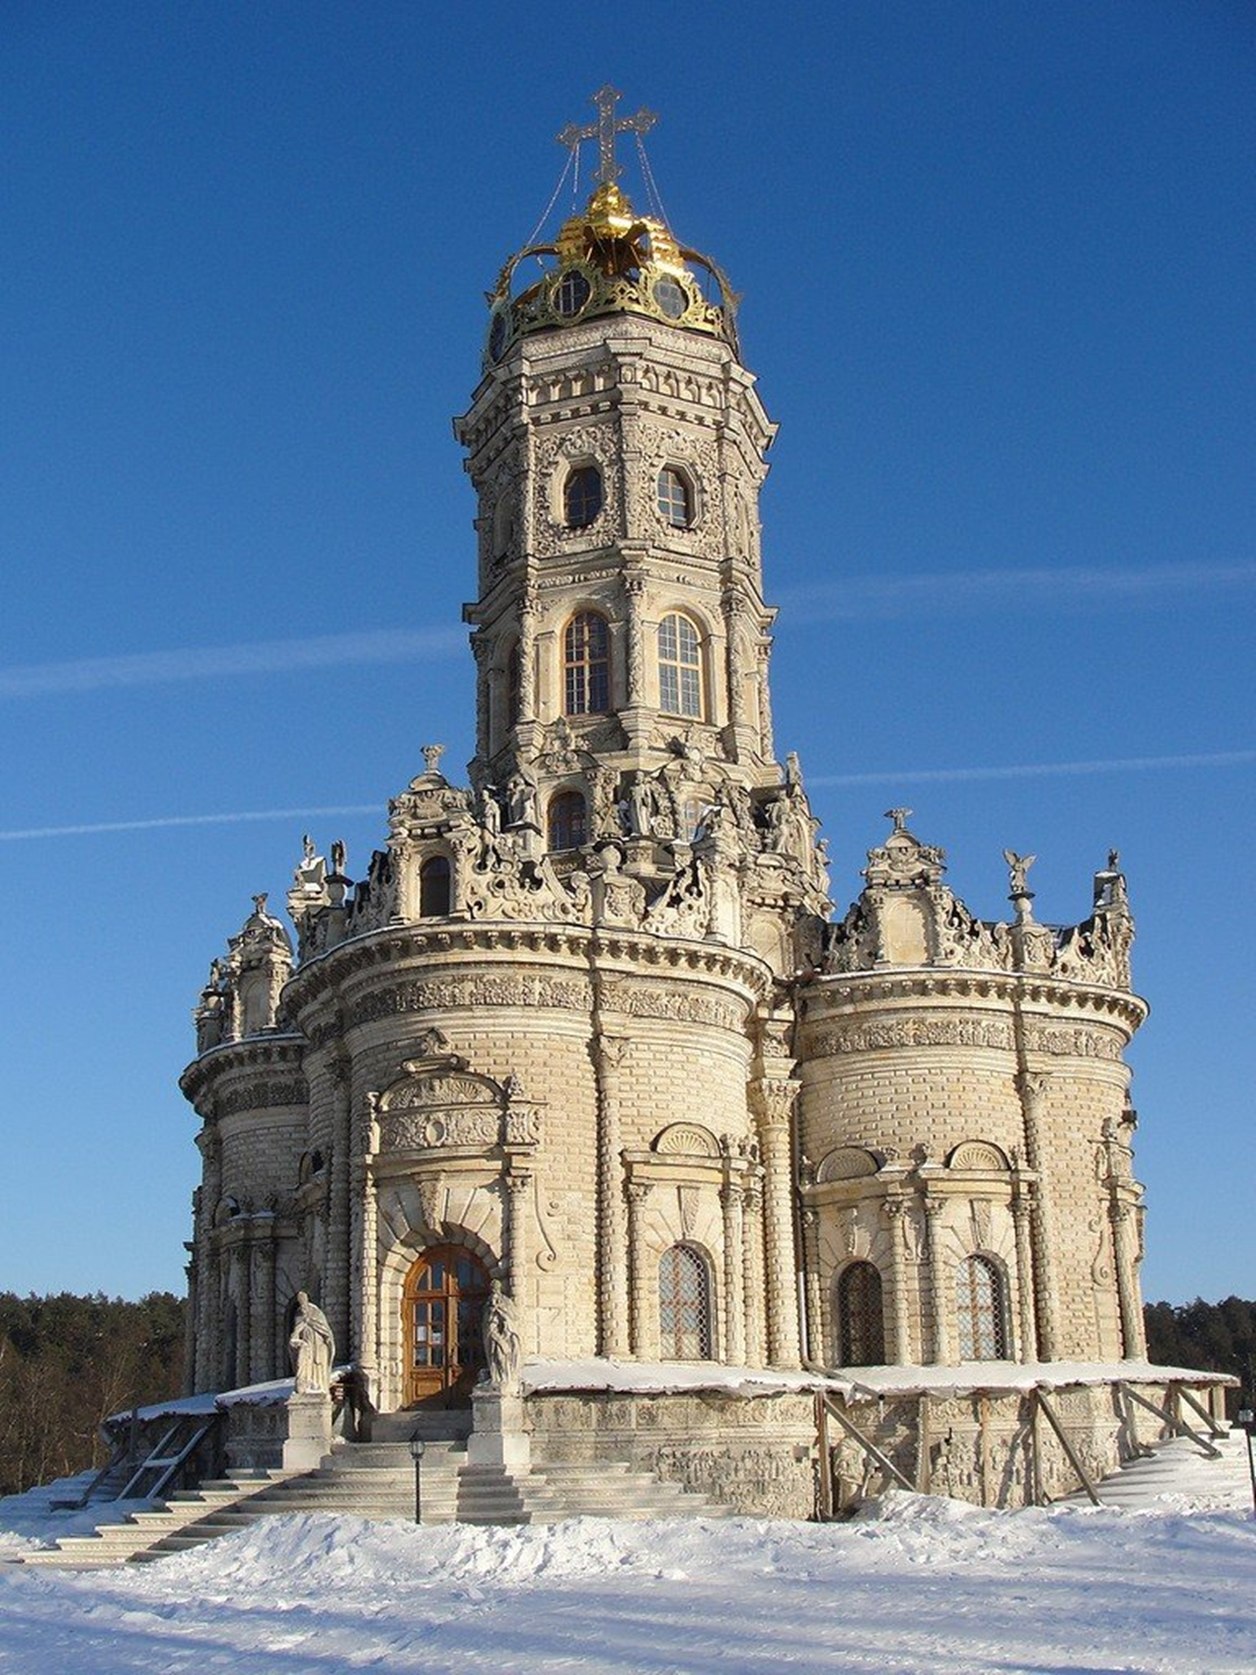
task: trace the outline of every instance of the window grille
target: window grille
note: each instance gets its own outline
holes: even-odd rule
[[[581,847],[587,840],[587,809],[585,799],[578,791],[559,791],[550,801],[548,813],[548,847],[552,850],[567,850]]]
[[[837,1284],[838,1363],[843,1366],[879,1365],[885,1362],[883,1309],[881,1276],[877,1268],[866,1260],[851,1263],[842,1273]]]
[[[958,1274],[958,1328],[960,1360],[1002,1360],[1008,1358],[1008,1340],[1002,1278],[994,1262],[982,1255],[974,1255],[961,1262]]]
[[[699,1253],[687,1245],[676,1244],[663,1253],[659,1270],[659,1304],[660,1354],[663,1359],[688,1360],[708,1360],[712,1358],[712,1318],[710,1274],[707,1263]]]
[[[603,502],[602,481],[599,471],[593,466],[581,466],[572,470],[567,478],[564,490],[564,516],[567,527],[573,529],[586,528],[595,521],[601,510]]]
[[[670,614],[659,624],[658,637],[660,708],[668,713],[697,718],[702,716],[701,650],[697,629],[688,618],[678,614]]]
[[[564,712],[568,715],[605,712],[609,709],[610,689],[609,636],[606,620],[596,612],[581,612],[571,619],[564,635]]]
[[[657,481],[657,506],[660,515],[666,523],[675,528],[688,528],[692,521],[692,498],[689,485],[683,474],[674,467],[665,467],[660,471]]]

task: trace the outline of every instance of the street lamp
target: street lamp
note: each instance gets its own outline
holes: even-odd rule
[[[415,1524],[422,1524],[421,1478],[421,1465],[425,1450],[425,1443],[417,1432],[410,1438],[409,1449],[415,1470]]]
[[[1249,1474],[1252,1486],[1254,1513],[1256,1518],[1256,1461],[1253,1456],[1253,1435],[1256,1430],[1256,1414],[1250,1406],[1239,1410],[1236,1416],[1236,1423],[1244,1430],[1246,1437]]]

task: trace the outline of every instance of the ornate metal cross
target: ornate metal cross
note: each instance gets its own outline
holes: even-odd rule
[[[597,139],[599,151],[599,178],[601,183],[614,183],[622,172],[615,161],[615,145],[617,133],[633,132],[640,136],[650,130],[657,119],[657,114],[643,107],[632,117],[619,118],[615,117],[615,107],[622,94],[607,83],[591,98],[598,111],[598,121],[584,126],[570,124],[556,136],[557,142],[567,148],[573,148],[585,140]]]

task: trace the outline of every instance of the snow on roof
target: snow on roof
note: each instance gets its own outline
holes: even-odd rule
[[[749,1395],[825,1390],[849,1400],[916,1394],[954,1396],[974,1391],[1023,1391],[1116,1383],[1157,1384],[1176,1382],[1198,1386],[1239,1382],[1221,1373],[1157,1366],[1145,1361],[1015,1363],[1004,1361],[970,1362],[952,1366],[906,1365],[858,1368],[839,1373],[729,1367],[706,1363],[642,1363],[592,1358],[566,1361],[528,1359],[521,1378],[526,1392],[611,1391],[646,1393],[676,1393],[688,1390],[722,1390]]]

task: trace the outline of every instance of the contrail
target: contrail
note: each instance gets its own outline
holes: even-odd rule
[[[9,841],[132,832],[289,819],[304,820],[320,817],[374,815],[383,817],[383,802],[366,805],[347,805],[217,813],[7,830],[0,831],[0,841]]]
[[[1256,763],[1256,750],[1233,751],[1186,755],[1125,758],[1049,763],[904,770],[897,772],[882,771],[832,775],[808,776],[807,785],[829,787],[929,782],[951,782],[1094,774],[1112,772],[1206,768],[1241,766]]]
[[[781,590],[773,596],[786,612],[816,620],[871,620],[895,618],[921,613],[962,614],[985,610],[1093,608],[1099,602],[1155,603],[1172,597],[1206,591],[1246,589],[1256,585],[1256,563],[1175,565],[1135,569],[1067,567],[936,572],[913,575],[863,575]]]
[[[340,665],[398,662],[445,657],[466,646],[465,630],[444,627],[412,630],[387,630],[210,647],[179,649],[22,666],[0,669],[0,698],[18,699],[144,686],[237,675],[272,675]]]

